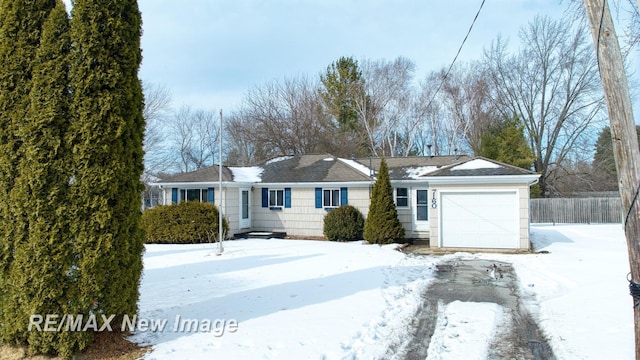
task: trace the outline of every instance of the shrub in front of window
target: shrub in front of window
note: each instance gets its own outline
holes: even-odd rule
[[[360,240],[363,238],[364,224],[364,215],[356,208],[349,205],[344,205],[328,212],[324,218],[324,223],[323,232],[326,238],[331,241],[349,241]]]
[[[217,207],[210,203],[203,203],[195,201],[189,201],[174,205],[165,205],[145,210],[142,215],[141,225],[145,233],[146,243],[167,243],[176,244],[213,242],[219,240],[218,229],[219,220],[218,217],[219,213]],[[229,229],[226,219],[223,219],[223,236],[227,234]]]

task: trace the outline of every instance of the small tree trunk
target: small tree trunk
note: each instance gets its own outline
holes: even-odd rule
[[[624,230],[627,241],[631,274],[631,282],[640,283],[640,265],[637,260],[640,253],[640,206],[638,202],[638,188],[640,184],[640,154],[631,104],[629,89],[620,48],[609,9],[605,0],[584,0],[585,5],[599,59],[599,68],[607,104],[611,128],[613,148],[618,176],[619,190],[622,202],[624,218]],[[640,301],[634,299],[635,349],[636,359],[640,359]]]

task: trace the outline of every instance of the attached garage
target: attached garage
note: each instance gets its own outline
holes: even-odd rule
[[[517,249],[520,243],[520,217],[518,192],[514,190],[502,190],[504,191],[452,192],[441,192],[441,198],[440,226],[441,230],[440,239],[442,247],[479,248],[494,248]]]
[[[505,249],[517,251],[527,251],[529,247],[529,187],[537,181],[539,175],[530,171],[487,159],[478,157],[438,169],[422,176],[428,181],[431,198],[429,213],[429,227],[430,245],[434,247],[481,249]]]

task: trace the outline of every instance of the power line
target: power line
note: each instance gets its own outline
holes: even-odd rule
[[[447,71],[442,79],[440,83],[426,107],[427,109],[434,100],[436,96],[439,92],[448,76],[458,58],[465,43],[484,5],[485,1],[486,0],[482,0],[481,4],[461,44],[454,58]]]
[[[603,21],[605,12],[606,0],[603,0],[598,29],[598,32],[596,44],[596,57],[598,69],[600,72],[600,41],[602,30]]]

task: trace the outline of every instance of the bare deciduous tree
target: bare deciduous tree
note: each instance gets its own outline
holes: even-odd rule
[[[480,146],[480,139],[483,132],[496,118],[496,112],[492,104],[489,94],[489,87],[483,74],[476,64],[465,66],[459,66],[453,67],[447,76],[445,70],[430,72],[421,85],[421,92],[419,104],[416,108],[417,118],[421,119],[422,126],[426,131],[428,140],[419,140],[431,146],[430,155],[442,155],[458,153],[477,153]]]
[[[400,57],[391,62],[382,60],[374,61],[368,60],[362,61],[363,81],[357,84],[361,88],[353,92],[355,106],[359,116],[359,120],[366,134],[370,154],[377,156],[406,156],[413,148],[413,143],[416,133],[419,129],[413,110],[415,94],[412,84],[415,70],[415,64],[406,58]]]
[[[206,166],[211,166],[219,160],[218,148],[218,144],[220,133],[218,124],[219,122],[217,112],[191,108],[187,106],[183,106],[171,118],[168,125],[168,137],[173,155],[178,158],[174,161],[179,171],[186,172],[196,170]]]
[[[155,174],[169,170],[170,158],[165,141],[166,137],[164,129],[171,114],[171,95],[169,90],[163,85],[153,83],[143,82],[143,90],[145,101],[143,112],[143,116],[146,122],[144,143],[145,159],[145,172],[151,174]]]
[[[330,152],[343,157],[353,148],[352,143],[342,143],[338,129],[329,116],[323,109],[323,104],[318,91],[318,85],[305,77],[276,81],[250,89],[244,98],[243,105],[231,118],[228,126],[231,140],[230,154],[235,161],[248,163],[284,154],[296,154]]]
[[[546,17],[537,17],[521,31],[522,50],[514,55],[507,55],[505,43],[498,39],[485,54],[485,63],[495,92],[494,99],[499,110],[506,116],[517,115],[523,121],[526,133],[536,157],[534,164],[535,170],[541,174],[540,184],[544,197],[553,194],[550,172],[555,166],[563,163],[568,154],[587,149],[577,149],[592,124],[602,116],[603,100],[593,49],[588,45],[585,28],[565,21],[556,21]]]
[[[497,111],[491,99],[491,91],[485,72],[478,63],[471,63],[467,65],[458,65],[452,68],[447,77],[443,81],[441,101],[446,108],[452,122],[455,133],[463,139],[462,143],[457,145],[463,150],[477,155],[480,149],[482,135],[497,118]],[[441,72],[441,78],[445,75],[444,68]]]

